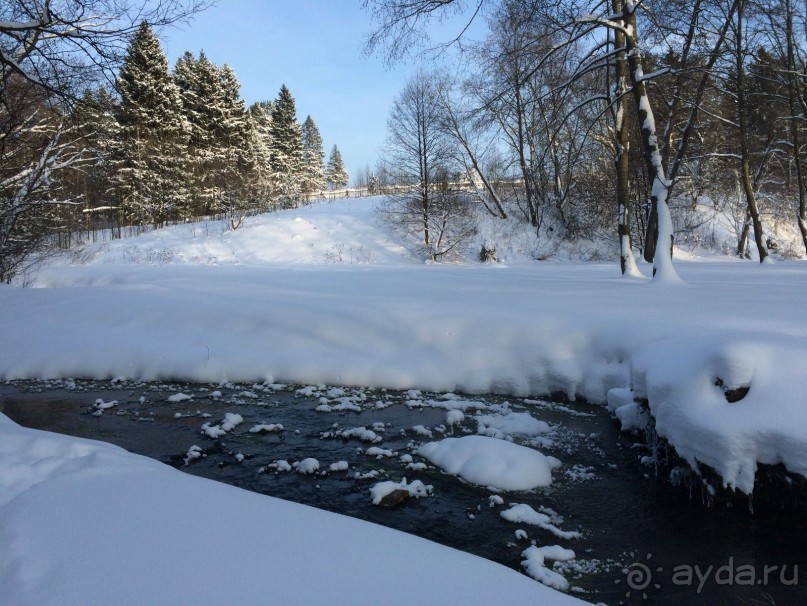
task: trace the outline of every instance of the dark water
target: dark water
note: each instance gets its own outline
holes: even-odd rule
[[[0,410],[22,425],[111,442],[198,475],[254,491],[345,514],[408,532],[520,569],[521,553],[531,543],[514,535],[519,527],[540,545],[558,545],[575,550],[577,560],[561,569],[578,596],[588,601],[609,604],[807,605],[807,506],[757,507],[753,515],[745,505],[706,507],[680,487],[672,487],[639,461],[646,452],[637,437],[623,435],[602,407],[535,400],[509,399],[513,411],[527,411],[553,428],[536,447],[564,462],[553,474],[553,486],[543,490],[502,494],[506,506],[490,507],[490,490],[463,482],[434,468],[418,471],[408,470],[399,457],[408,453],[418,462],[414,447],[429,439],[411,429],[417,424],[432,429],[435,440],[451,434],[437,431],[446,422],[446,409],[408,405],[407,393],[344,389],[343,395],[320,388],[302,396],[293,388],[270,389],[264,386],[65,382],[0,384]],[[377,481],[404,477],[433,485],[433,496],[411,500],[396,509],[383,509],[371,503],[369,489]],[[504,521],[499,514],[509,503],[527,503],[535,509],[550,508],[563,518],[558,527],[583,533],[580,539],[563,540],[542,529]],[[371,444],[359,440],[322,437],[337,430],[358,427],[374,428],[384,441],[374,445],[397,452],[396,457],[377,459],[363,453]],[[275,471],[270,465],[277,460],[296,461],[316,457],[326,474],[310,475]],[[241,415],[245,422],[216,440],[200,434],[203,423],[219,424],[227,412]],[[324,397],[334,407],[341,397],[362,411],[314,412]],[[247,430],[257,423],[283,424],[283,431],[256,435]],[[477,431],[472,409],[454,435]],[[119,402],[94,417],[96,399]],[[183,463],[192,445],[200,447],[205,456]],[[506,401],[501,397],[464,397],[497,406]],[[327,471],[331,462],[348,461],[348,471]],[[179,393],[193,394],[193,400],[170,402],[168,398]],[[423,394],[423,400],[440,400],[441,395]],[[355,477],[377,471],[375,479]]]

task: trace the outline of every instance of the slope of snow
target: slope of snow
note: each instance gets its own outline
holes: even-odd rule
[[[195,477],[107,444],[21,428],[0,413],[0,594],[4,606],[52,606],[188,604],[199,606],[229,604],[279,604],[302,605],[334,603],[367,604],[488,604],[511,603],[569,606],[583,602],[553,591],[506,567],[416,537],[364,522]]]
[[[756,464],[782,462],[792,471],[807,474],[807,395],[807,319],[799,303],[807,299],[807,263],[798,261],[768,265],[729,260],[675,262],[682,285],[621,278],[616,264],[530,263],[511,249],[508,263],[483,265],[472,261],[450,265],[425,265],[412,259],[373,213],[377,198],[326,203],[246,220],[239,230],[228,231],[219,223],[185,225],[84,249],[83,264],[55,263],[41,272],[33,288],[0,287],[0,378],[71,377],[252,381],[375,386],[442,391],[507,393],[522,396],[559,392],[604,402],[610,389],[633,388],[635,397],[648,399],[659,430],[695,466],[699,461],[717,469],[728,486],[751,491]],[[720,388],[751,387],[741,402],[729,403]]]

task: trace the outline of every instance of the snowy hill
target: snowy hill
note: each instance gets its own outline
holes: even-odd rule
[[[796,302],[807,299],[807,264],[801,261],[764,265],[736,260],[676,261],[682,285],[621,278],[616,264],[538,263],[512,255],[512,262],[497,264],[465,263],[423,265],[394,238],[373,209],[378,199],[349,199],[247,219],[237,231],[222,222],[180,225],[138,237],[93,245],[42,270],[33,288],[0,288],[0,338],[10,345],[0,352],[0,378],[68,377],[250,381],[260,380],[529,395],[557,392],[605,403],[612,389],[625,417],[636,407],[625,399],[648,399],[659,429],[693,465],[704,463],[718,470],[727,485],[750,492],[757,463],[785,463],[790,470],[807,476],[806,401],[807,320]],[[727,403],[724,389],[751,387],[742,402]]]
[[[87,246],[44,267],[31,288],[0,286],[0,379],[82,377],[352,385],[524,395],[558,392],[608,404],[626,427],[643,427],[647,420],[637,401],[648,400],[658,430],[696,470],[703,463],[718,472],[726,486],[750,493],[758,464],[783,463],[791,472],[807,476],[807,319],[799,303],[807,299],[807,263],[798,261],[766,265],[709,257],[675,261],[682,284],[622,278],[615,263],[537,263],[508,244],[507,263],[480,264],[470,244],[463,263],[423,264],[380,221],[372,199],[343,201],[247,219],[237,231],[217,222],[173,226],[138,237]],[[192,545],[185,553],[204,551],[203,536],[213,550],[236,543],[240,553],[255,554],[278,538],[271,525],[279,516],[303,537],[297,553],[317,552],[319,573],[338,560],[368,573],[355,583],[329,585],[354,576],[337,574],[299,594],[301,584],[277,567],[230,566],[224,575],[236,580],[245,602],[272,588],[287,603],[323,602],[325,585],[350,596],[351,603],[410,602],[410,590],[388,597],[392,571],[416,561],[425,563],[408,571],[424,588],[418,600],[439,600],[438,587],[466,589],[468,603],[487,603],[498,598],[556,604],[575,602],[501,568],[379,532],[362,524],[352,527],[330,514],[299,509],[184,476],[113,448],[18,428],[1,416],[0,541],[9,546],[0,562],[0,579],[13,605],[55,603],[110,603],[106,591],[129,592],[132,604],[153,603],[137,589],[145,581],[168,602],[180,602],[174,577],[208,579],[215,572],[174,551],[156,585],[144,567],[154,546],[131,532],[110,543],[121,516],[95,507],[100,502],[150,512],[159,506],[180,516],[164,517],[154,536],[172,536],[171,545]],[[219,590],[201,584],[193,603],[220,603],[232,589],[226,582]],[[302,530],[312,526],[342,528],[329,542]],[[400,557],[391,563],[374,547],[395,540]],[[132,574],[109,576],[99,564],[118,561]],[[75,532],[54,546],[49,537],[61,536],[66,518]],[[359,540],[365,547],[346,556],[340,546]],[[99,571],[89,584],[71,582],[90,569]],[[43,527],[36,540],[14,529]],[[227,498],[231,521],[213,504]],[[177,488],[177,497],[166,506],[167,485]],[[97,561],[73,559],[76,548]],[[74,522],[92,510],[84,525]],[[47,504],[59,502],[60,516]],[[263,577],[268,583],[240,582]],[[366,575],[382,582],[366,585]],[[448,572],[445,561],[460,563]],[[495,595],[477,593],[489,586]]]

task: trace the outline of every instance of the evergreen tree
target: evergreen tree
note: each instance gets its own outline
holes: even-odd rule
[[[240,82],[232,69],[226,63],[220,70],[218,103],[216,107],[218,120],[216,122],[218,133],[217,184],[221,193],[221,202],[231,212],[245,203],[246,187],[250,177],[251,167],[248,145],[250,137],[245,105],[240,95]]]
[[[302,192],[307,193],[320,191],[325,188],[324,165],[325,153],[323,147],[323,141],[317,126],[309,114],[302,126],[302,157],[303,167],[301,187]]]
[[[273,106],[271,128],[272,140],[271,165],[279,195],[288,203],[296,199],[300,189],[300,180],[302,173],[303,148],[302,143],[302,130],[296,119],[296,107],[294,99],[285,84],[280,89],[278,98]]]
[[[197,60],[188,52],[178,61],[174,71],[174,78],[181,92],[183,113],[187,121],[190,135],[188,151],[192,198],[196,214],[206,214],[238,206],[244,197],[250,171],[248,150],[249,128],[243,101],[240,97],[240,84],[232,69],[227,66],[219,68],[201,52]]]
[[[186,124],[180,112],[181,100],[178,88],[169,74],[167,62],[159,42],[147,23],[143,22],[130,44],[118,77],[117,86],[121,101],[118,119],[120,129],[112,166],[111,190],[130,219],[157,225],[178,215],[186,199],[183,163],[187,138]]]
[[[325,175],[328,183],[331,188],[337,188],[346,187],[349,181],[349,177],[343,162],[342,155],[335,144],[331,151],[327,166]]]
[[[111,92],[103,88],[96,91],[87,90],[75,109],[73,120],[78,138],[83,142],[85,162],[81,171],[76,171],[75,194],[84,201],[85,210],[104,206],[108,206],[106,196],[110,177],[111,165],[119,138],[119,126],[116,118],[117,101]]]
[[[256,102],[250,107],[247,113],[248,133],[249,138],[247,148],[251,170],[251,177],[248,184],[248,197],[259,203],[270,197],[272,188],[272,172],[270,162],[272,144],[271,127],[271,120],[272,106],[271,102]]]
[[[215,206],[216,194],[211,177],[213,158],[212,148],[216,144],[213,137],[210,111],[218,77],[217,69],[201,51],[197,60],[190,52],[186,52],[177,62],[174,69],[174,80],[179,88],[182,101],[182,112],[187,122],[189,135],[187,147],[189,192],[191,203],[190,213],[194,215],[210,214]]]

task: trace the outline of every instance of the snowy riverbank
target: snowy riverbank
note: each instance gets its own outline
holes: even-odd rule
[[[703,462],[719,472],[727,486],[750,492],[757,463],[783,463],[790,471],[807,476],[807,320],[799,304],[807,298],[807,264],[798,261],[771,265],[691,257],[677,264],[681,285],[622,279],[615,264],[535,263],[513,254],[501,264],[482,265],[472,260],[452,265],[419,264],[378,222],[371,199],[326,204],[250,219],[235,232],[218,223],[181,226],[122,241],[90,246],[42,270],[31,288],[0,287],[0,379],[67,377],[244,381],[377,386],[529,396],[554,392],[610,404],[627,424],[636,419],[634,399],[648,399],[658,430],[694,467]],[[282,603],[321,603],[338,594],[353,603],[527,600],[561,604],[574,601],[509,570],[407,536],[193,478],[112,447],[18,428],[1,416],[0,535],[4,546],[0,567],[4,598],[11,604],[178,603],[210,604],[225,601],[259,601],[269,596]],[[239,554],[229,564],[197,557],[205,551]]]
[[[108,444],[22,428],[0,413],[0,587],[4,606],[56,606],[190,604],[195,606],[269,603],[299,605],[335,603],[366,604],[458,603],[483,604],[510,602],[570,606],[584,602],[554,591],[509,568],[413,536],[362,521],[198,478]]]
[[[660,433],[692,464],[705,463],[719,472],[728,486],[750,492],[757,463],[783,463],[792,471],[807,476],[807,372],[807,320],[798,303],[807,297],[807,264],[801,261],[767,265],[689,256],[676,264],[684,284],[622,279],[614,264],[535,263],[513,255],[502,264],[482,265],[470,259],[464,264],[422,265],[378,222],[373,199],[341,201],[249,219],[237,232],[216,223],[180,226],[125,240],[85,247],[80,264],[56,263],[41,272],[32,288],[0,287],[0,336],[6,345],[0,353],[0,378],[73,377],[160,379],[169,378],[198,381],[282,381],[526,395],[556,392],[604,403],[610,389],[633,388],[635,397],[648,399]],[[751,387],[740,402],[727,402],[724,389]]]

